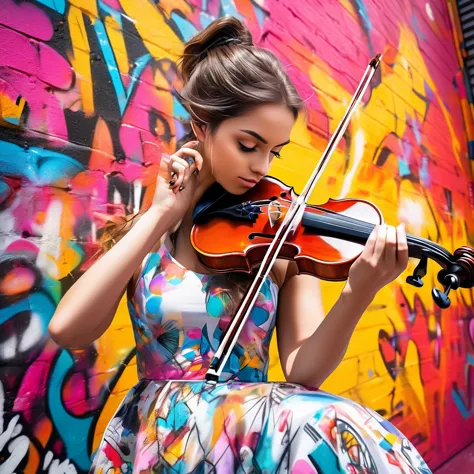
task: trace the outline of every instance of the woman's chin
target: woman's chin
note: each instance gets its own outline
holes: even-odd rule
[[[231,194],[236,195],[242,195],[249,191],[249,187],[247,187],[243,185],[238,183],[233,182],[231,183],[220,183],[223,188],[228,192]]]

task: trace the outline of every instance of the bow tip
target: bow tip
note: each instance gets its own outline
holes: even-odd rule
[[[370,66],[374,67],[375,69],[378,66],[381,60],[383,55],[380,53],[378,53],[370,62]]]

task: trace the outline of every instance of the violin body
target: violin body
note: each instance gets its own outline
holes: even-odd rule
[[[221,273],[236,271],[250,272],[261,264],[267,253],[276,240],[287,213],[294,212],[298,197],[290,187],[273,177],[265,177],[249,191],[239,196],[229,194],[219,186],[199,204],[193,216],[194,220],[190,238],[201,262],[208,268]],[[277,254],[272,255],[272,262],[277,258],[294,260],[300,273],[310,274],[329,281],[342,281],[347,279],[350,267],[360,255],[375,225],[383,223],[383,217],[379,209],[372,202],[356,199],[330,200],[323,205],[305,205],[290,231],[282,241]],[[452,289],[474,287],[474,249],[466,246],[456,249],[453,254],[438,244],[423,238],[407,234],[409,256],[420,260],[412,275],[407,277],[406,282],[417,287],[423,286],[422,278],[426,275],[429,258],[443,267],[438,273],[438,280],[445,288],[444,292],[433,288],[433,297],[440,307],[449,307],[448,293]]]
[[[288,210],[297,197],[292,188],[273,177],[266,177],[244,194],[239,196],[229,195],[222,197],[209,206],[206,213],[194,225],[191,232],[191,242],[198,254],[200,260],[205,266],[218,272],[242,271],[249,272],[260,264]],[[341,281],[346,279],[351,265],[360,255],[373,225],[383,223],[383,217],[379,209],[368,201],[353,199],[331,200],[320,206],[306,206],[301,222],[284,242],[278,254],[278,258],[294,260],[300,273],[310,274],[326,280]],[[322,217],[329,214],[334,220],[340,216],[357,219],[372,224],[362,235],[347,236],[347,232],[339,233],[337,228],[329,227]]]

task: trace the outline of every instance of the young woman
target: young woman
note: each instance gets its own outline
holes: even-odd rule
[[[407,265],[407,245],[404,227],[380,226],[374,229],[359,259],[353,265],[339,300],[324,318],[316,309],[320,306],[316,278],[297,274],[294,263],[278,260],[264,286],[217,385],[206,384],[205,373],[251,276],[238,273],[215,275],[201,265],[189,241],[193,209],[208,188],[216,182],[235,196],[244,193],[266,175],[273,159],[279,157],[304,103],[273,53],[253,46],[251,35],[243,23],[229,16],[215,21],[186,44],[180,69],[184,85],[181,97],[190,114],[194,137],[170,158],[165,176],[159,176],[152,205],[126,234],[79,279],[63,297],[48,327],[52,337],[62,347],[83,347],[95,341],[108,327],[125,290],[136,340],[139,382],[132,388],[110,422],[92,463],[93,473],[184,472],[248,473],[253,472],[386,473],[431,472],[409,441],[385,419],[358,404],[316,389],[342,360],[355,325],[378,291],[401,273]],[[277,327],[278,347],[286,383],[267,383],[268,354],[273,328]]]

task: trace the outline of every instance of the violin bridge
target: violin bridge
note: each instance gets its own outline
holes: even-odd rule
[[[267,212],[269,221],[271,227],[273,227],[277,221],[281,218],[283,214],[281,210],[281,206],[279,202],[277,201],[273,201],[269,203]]]

